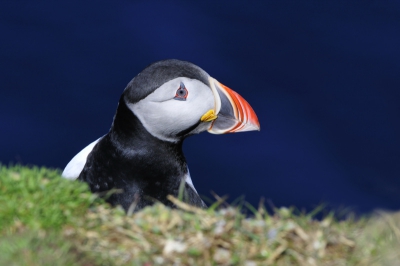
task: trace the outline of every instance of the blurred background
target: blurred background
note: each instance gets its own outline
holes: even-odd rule
[[[261,131],[218,136],[205,133],[191,137],[185,141],[184,148],[193,181],[199,193],[211,197],[210,190],[221,196],[229,194],[229,202],[241,196],[256,206],[262,196],[276,206],[293,206],[310,211],[322,202],[335,209],[348,208],[358,213],[366,213],[378,208],[395,210],[400,207],[400,2],[394,1],[199,1],[1,1],[0,6],[0,78],[0,160],[2,164],[16,163],[44,166],[63,169],[72,157],[88,144],[108,132],[120,95],[128,82],[151,62],[173,58],[194,62],[219,81],[241,94],[255,109],[261,124]]]

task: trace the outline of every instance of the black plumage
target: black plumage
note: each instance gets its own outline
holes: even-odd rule
[[[207,207],[192,187],[182,179],[188,172],[187,164],[182,149],[183,140],[186,134],[198,125],[192,125],[184,132],[180,132],[180,142],[170,142],[158,139],[148,132],[137,117],[127,106],[126,101],[133,103],[138,102],[167,81],[181,76],[199,79],[206,83],[204,71],[191,63],[175,60],[159,61],[148,67],[131,81],[128,85],[120,99],[111,129],[94,147],[92,151],[88,156],[86,163],[78,179],[88,183],[92,192],[100,192],[107,191],[113,188],[121,189],[123,193],[114,193],[106,200],[114,205],[120,205],[127,211],[133,202],[138,210],[155,202],[161,202],[169,207],[174,205],[166,198],[169,194],[178,196],[181,183],[184,181],[183,200],[192,205],[200,207]]]
[[[216,134],[221,134],[255,130],[260,128],[258,119],[252,108],[240,95],[211,77],[199,67],[189,62],[174,60],[165,60],[151,64],[129,82],[120,98],[116,113],[110,130],[105,136],[90,144],[75,156],[67,165],[63,172],[63,177],[70,179],[78,179],[88,183],[92,191],[102,194],[113,189],[120,190],[108,196],[107,201],[114,205],[120,205],[127,211],[133,206],[138,210],[155,202],[161,202],[168,206],[175,206],[167,199],[167,195],[183,195],[183,200],[192,205],[200,207],[207,207],[194,189],[182,148],[183,140],[188,136],[205,131]]]

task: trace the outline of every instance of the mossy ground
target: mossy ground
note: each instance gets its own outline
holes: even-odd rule
[[[247,217],[236,207],[217,208],[218,202],[206,210],[194,208],[176,199],[171,198],[179,208],[171,210],[160,204],[149,207],[131,215],[127,215],[119,208],[113,208],[89,192],[86,184],[62,179],[59,171],[35,167],[31,168],[19,166],[10,167],[0,166],[0,265],[201,265],[396,265],[400,260],[400,213],[378,212],[371,216],[357,219],[336,220],[333,215],[327,215],[323,220],[316,220],[306,214],[295,214],[291,208],[276,209],[273,215],[267,213],[261,205],[258,209],[248,208],[253,214],[252,218]]]

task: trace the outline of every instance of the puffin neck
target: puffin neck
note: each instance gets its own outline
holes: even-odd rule
[[[151,148],[151,153],[173,153],[174,157],[179,158],[185,165],[186,163],[182,149],[183,139],[176,142],[170,142],[159,139],[149,133],[135,114],[128,108],[122,95],[119,101],[118,107],[109,134],[111,140],[117,148],[123,151],[136,151],[138,152],[145,149],[147,154]]]

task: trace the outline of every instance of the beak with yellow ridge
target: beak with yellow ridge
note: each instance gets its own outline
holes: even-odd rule
[[[215,134],[219,134],[259,130],[260,130],[260,124],[254,111],[247,101],[237,93],[210,76],[209,81],[214,97],[214,110],[210,110],[203,115],[200,120],[203,122],[213,121],[208,129],[208,132]]]

